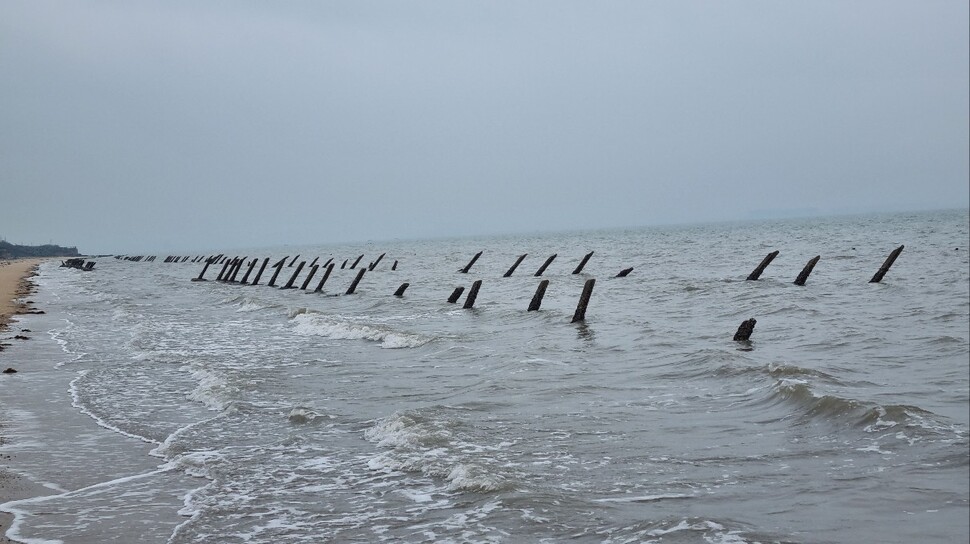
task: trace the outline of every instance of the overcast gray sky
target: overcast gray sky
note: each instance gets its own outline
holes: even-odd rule
[[[235,247],[452,236],[746,219],[763,214],[858,212],[970,207],[970,67],[967,0],[782,1],[322,1],[284,2],[3,0],[0,4],[0,236],[14,243],[76,245],[86,253],[191,252]]]

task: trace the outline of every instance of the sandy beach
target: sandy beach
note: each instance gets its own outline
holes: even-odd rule
[[[33,286],[29,283],[29,279],[43,259],[22,259],[11,261],[0,261],[0,335],[0,345],[4,344],[3,340],[13,333],[12,329],[17,315],[32,311],[29,305],[23,298],[32,292]],[[30,485],[26,485],[23,479],[11,474],[0,463],[0,503],[34,495]],[[4,536],[12,519],[11,515],[0,512],[0,543],[13,542]],[[0,348],[0,364],[4,368],[9,367],[3,353]],[[3,431],[4,422],[0,418],[0,446],[4,441]]]

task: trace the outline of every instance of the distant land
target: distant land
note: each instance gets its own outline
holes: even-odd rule
[[[0,239],[0,259],[7,259],[37,257],[74,257],[80,255],[76,247],[65,247],[51,244],[35,246],[17,245]]]

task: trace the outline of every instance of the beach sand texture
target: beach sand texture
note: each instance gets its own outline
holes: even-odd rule
[[[42,259],[23,259],[12,261],[0,261],[0,332],[8,331],[16,315],[29,310],[28,306],[21,298],[33,292],[29,280]],[[7,472],[4,466],[0,464],[0,503],[31,496],[35,494],[16,476]],[[0,513],[0,543],[6,543],[13,542],[4,536],[13,517],[5,513]],[[3,434],[4,422],[0,418],[0,446],[4,440]],[[0,352],[0,365],[6,368],[4,356]]]

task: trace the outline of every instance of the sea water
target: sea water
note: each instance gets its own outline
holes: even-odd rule
[[[638,542],[691,543],[966,542],[970,473],[970,221],[966,210],[956,211],[469,238],[212,251],[274,262],[287,257],[276,284],[284,285],[302,260],[307,263],[294,285],[302,285],[313,259],[336,264],[321,293],[312,292],[324,273],[319,270],[307,290],[268,288],[269,267],[257,286],[213,282],[221,266],[210,266],[204,283],[189,281],[202,271],[203,262],[164,263],[102,258],[90,273],[44,263],[32,301],[46,314],[26,316],[13,327],[29,329],[30,341],[12,341],[2,360],[21,372],[0,378],[0,415],[7,468],[47,488],[47,495],[2,505],[17,518],[8,535],[28,542],[261,543],[336,542]],[[446,302],[453,289],[483,281],[473,308]],[[585,281],[596,279],[585,321],[571,323]],[[892,249],[906,247],[881,283],[868,283]],[[746,281],[747,274],[773,249],[780,252],[758,281]],[[734,331],[748,317],[758,320],[750,342],[733,342]],[[539,311],[525,311],[541,279],[550,281]],[[805,286],[792,281],[814,255],[822,256]],[[353,295],[344,292],[363,267],[368,268]],[[528,255],[511,277],[502,277],[521,254]],[[540,278],[534,272],[553,253],[557,256]],[[571,273],[589,251],[594,254],[580,274]],[[460,271],[479,250],[483,253],[466,274]],[[392,295],[406,281],[404,296]]]

